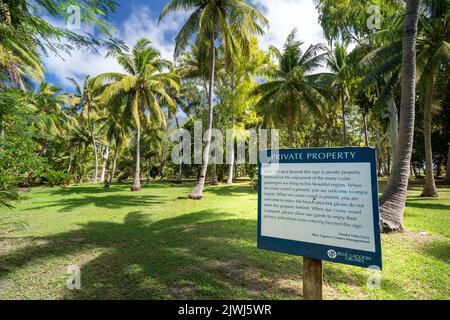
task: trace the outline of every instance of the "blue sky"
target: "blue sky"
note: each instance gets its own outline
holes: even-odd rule
[[[158,16],[168,0],[136,0],[126,1],[118,0],[119,6],[116,13],[111,15],[108,20],[117,30],[116,36],[124,40],[128,45],[132,45],[138,39],[144,37],[149,38],[160,51],[163,57],[171,60],[173,55],[174,40],[179,30],[187,18],[189,13],[183,12],[168,16],[158,26]],[[264,49],[271,45],[281,47],[287,36],[295,26],[298,30],[298,37],[305,42],[305,46],[320,42],[324,42],[321,29],[317,21],[318,15],[313,4],[313,0],[250,0],[254,5],[260,9],[269,21],[270,27],[260,40],[260,44]],[[94,75],[109,71],[122,71],[113,59],[105,59],[105,49],[100,49],[98,55],[82,49],[72,51],[70,55],[63,55],[64,59],[51,55],[44,58],[47,80],[56,84],[67,88],[68,84],[66,77],[72,77],[81,80],[84,74]],[[86,26],[81,26],[81,31],[92,31]],[[60,25],[65,25],[65,21],[53,21]]]

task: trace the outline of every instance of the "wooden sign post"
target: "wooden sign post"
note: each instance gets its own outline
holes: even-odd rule
[[[342,148],[321,148],[268,150],[260,153],[258,171],[258,248],[268,250],[303,256],[303,295],[305,300],[321,300],[323,292],[323,260],[363,267],[374,267],[381,271],[381,250],[375,149],[367,147],[346,147]]]
[[[304,256],[303,261],[303,300],[322,300],[323,286],[323,269],[322,260],[308,258]]]

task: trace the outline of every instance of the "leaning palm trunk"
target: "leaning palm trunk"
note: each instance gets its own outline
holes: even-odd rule
[[[426,93],[424,107],[424,136],[425,156],[426,162],[425,179],[425,183],[423,191],[421,195],[423,197],[439,197],[436,189],[433,171],[432,151],[431,138],[432,98],[433,94],[434,84],[434,72],[430,70],[430,74],[428,76],[426,87]]]
[[[410,171],[410,163],[413,145],[415,110],[416,61],[416,42],[419,6],[419,0],[408,0],[406,8],[406,12],[403,31],[402,66],[401,98],[399,132],[398,139],[394,154],[392,172],[388,183],[380,199],[381,227],[384,232],[399,231],[403,231],[403,217]]]
[[[203,157],[203,162],[201,170],[199,179],[196,186],[194,187],[193,191],[189,194],[189,198],[194,199],[201,199],[205,183],[205,179],[208,166],[210,149],[212,132],[213,114],[213,95],[214,83],[215,61],[215,49],[214,45],[215,41],[214,33],[211,38],[210,59],[210,74],[209,79],[208,102],[208,128],[206,138],[206,143],[204,152]]]
[[[136,133],[136,153],[135,158],[135,175],[133,184],[131,188],[132,191],[140,191],[141,189],[140,176],[140,128],[137,128]]]

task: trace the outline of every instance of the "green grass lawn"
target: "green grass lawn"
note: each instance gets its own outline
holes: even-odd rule
[[[153,182],[144,186],[140,193],[130,193],[128,185],[113,185],[108,191],[98,186],[75,186],[67,188],[34,188],[23,195],[25,199],[14,210],[0,209],[0,299],[190,299],[302,299],[302,258],[256,249],[257,194],[245,183],[229,186],[207,187],[203,200],[195,201],[179,198],[187,195],[192,186]],[[410,191],[405,218],[406,233],[382,236],[383,266],[381,289],[369,289],[366,284],[369,273],[366,269],[324,262],[324,294],[327,299],[450,299],[450,188],[439,188],[440,199],[424,199],[419,197],[420,187],[416,186]],[[81,290],[66,289],[67,267],[72,264],[81,266]]]

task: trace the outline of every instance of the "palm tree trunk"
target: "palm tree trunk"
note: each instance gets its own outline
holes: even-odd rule
[[[377,146],[379,158],[378,167],[378,176],[383,176],[383,173],[382,166],[384,162],[384,156],[381,147],[380,130],[378,126],[377,131]]]
[[[103,157],[102,170],[101,174],[100,181],[103,182],[105,181],[106,171],[107,164],[109,155],[109,145],[107,145],[105,149],[105,152],[102,157]]]
[[[5,125],[3,120],[0,120],[0,139],[4,140],[5,138]]]
[[[445,181],[446,183],[450,183],[450,144],[449,142],[448,149],[447,157],[446,172]]]
[[[182,182],[182,175],[183,177],[182,170],[182,164],[183,166],[182,160],[179,165],[177,177],[177,182],[180,183]],[[180,128],[178,119],[176,114],[175,112],[175,117],[177,129],[179,130]]]
[[[399,231],[403,230],[403,219],[410,169],[410,165],[413,143],[414,131],[416,87],[416,44],[419,4],[419,0],[407,0],[406,13],[404,23],[402,42],[402,72],[399,135],[394,155],[392,172],[388,183],[380,199],[381,227],[384,232]]]
[[[288,126],[288,144],[289,148],[292,148],[293,146],[293,126],[291,122]]]
[[[118,153],[118,145],[116,142],[116,145],[113,158],[112,169],[111,174],[109,178],[109,179],[110,184],[115,176],[116,166],[116,165]]]
[[[424,107],[424,140],[426,165],[425,178],[425,183],[423,191],[421,195],[423,197],[438,197],[433,172],[432,146],[431,143],[432,107],[432,101],[434,86],[434,73],[432,70],[428,76],[426,87],[426,91]]]
[[[213,94],[214,84],[215,62],[215,37],[213,32],[211,37],[210,48],[210,74],[209,79],[208,102],[208,129],[206,139],[206,143],[204,152],[202,168],[201,170],[199,179],[197,184],[189,195],[189,198],[194,199],[201,199],[202,197],[208,165],[211,141],[212,130],[213,116]]]
[[[393,97],[392,96],[389,100],[389,104],[390,122],[390,138],[391,156],[392,154],[393,156],[398,137],[398,114],[396,105]]]
[[[288,131],[288,147],[291,148],[293,147],[293,130],[294,124],[293,113],[291,108],[289,108],[288,111],[288,117],[287,121]]]
[[[368,138],[368,134],[367,119],[367,113],[365,112],[364,111],[363,116],[364,130],[365,146],[369,146]]]
[[[347,145],[347,141],[346,124],[345,107],[344,95],[342,93],[341,98],[342,113],[343,129],[343,145],[345,146]]]
[[[72,166],[73,157],[73,153],[71,151],[69,154],[69,165],[67,171],[69,173],[70,173]]]
[[[141,189],[140,176],[140,130],[139,126],[136,130],[136,146],[135,165],[135,175],[133,184],[131,188],[131,191],[140,191]]]
[[[89,125],[90,133],[92,138],[92,142],[94,150],[94,172],[92,178],[92,183],[97,183],[98,169],[98,154],[96,141],[92,123]],[[88,119],[89,123],[91,123],[90,119]]]
[[[233,135],[232,148],[229,150],[228,151],[230,152],[229,159],[230,163],[229,163],[227,180],[227,184],[232,184],[233,182],[233,178],[234,160],[234,137]],[[232,123],[231,127],[233,131],[234,129],[235,119],[234,112],[232,114]]]

